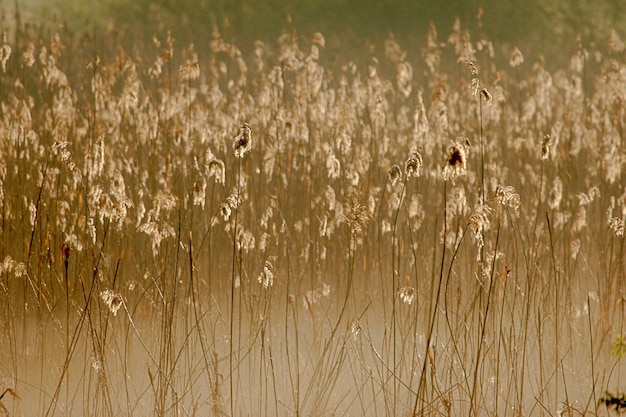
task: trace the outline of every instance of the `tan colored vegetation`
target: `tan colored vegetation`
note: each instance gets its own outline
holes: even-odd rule
[[[324,35],[284,34],[273,44],[255,42],[249,55],[215,31],[207,45],[178,45],[170,33],[159,33],[151,46],[123,47],[107,36],[75,38],[61,27],[27,25],[7,33],[0,48],[0,331],[0,383],[22,399],[3,399],[0,412],[10,415],[230,415],[234,416],[417,415],[607,415],[608,409],[598,403],[605,390],[623,391],[624,377],[619,358],[610,357],[611,342],[624,331],[626,186],[622,172],[626,162],[626,65],[623,42],[615,31],[599,49],[578,44],[568,67],[548,72],[544,61],[529,62],[517,47],[497,58],[493,41],[474,38],[457,22],[448,37],[439,37],[433,24],[422,51],[407,51],[391,36],[378,48],[362,49],[360,63],[328,56]]]

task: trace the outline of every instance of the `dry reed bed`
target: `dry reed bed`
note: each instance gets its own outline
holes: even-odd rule
[[[1,399],[9,415],[468,415],[607,415],[600,395],[624,389],[620,357],[609,354],[616,334],[623,333],[626,190],[623,184],[626,75],[623,45],[615,32],[599,50],[575,44],[569,67],[550,71],[543,60],[528,63],[518,49],[511,50],[508,65],[499,65],[491,40],[474,40],[458,23],[445,40],[432,27],[423,51],[404,51],[393,38],[362,52],[361,63],[325,59],[325,38],[285,35],[272,45],[258,41],[247,55],[217,32],[207,45],[179,46],[169,34],[158,34],[151,48],[131,53],[105,37],[76,39],[62,28],[27,26],[11,29],[1,49],[0,155],[2,342],[0,376],[18,397]]]

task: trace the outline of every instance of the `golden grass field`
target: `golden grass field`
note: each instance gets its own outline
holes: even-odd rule
[[[8,27],[0,46],[0,390],[0,416],[608,416],[625,409],[625,297],[626,141],[626,51],[618,32],[610,31],[604,43],[593,46],[572,38],[566,66],[559,67],[547,56],[530,61],[520,49],[476,36],[458,21],[451,29],[431,27],[420,50],[407,50],[391,35],[376,45],[355,44],[349,53],[329,56],[324,34],[288,32],[274,40],[241,45],[224,38],[216,26],[205,44],[179,44],[166,30],[155,35],[152,45],[121,45],[113,34],[78,36],[65,26],[52,22]]]

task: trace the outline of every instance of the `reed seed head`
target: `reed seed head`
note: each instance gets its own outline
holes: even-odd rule
[[[367,205],[363,204],[361,196],[359,193],[355,193],[350,199],[348,205],[345,216],[345,219],[352,235],[357,237],[362,235],[370,218],[370,214]]]
[[[616,236],[620,237],[624,237],[625,225],[624,220],[616,217],[611,217],[609,220],[609,228],[614,232]]]
[[[240,132],[238,136],[234,139],[233,147],[235,151],[235,156],[238,158],[242,158],[251,150],[252,146],[252,130],[248,123],[243,123],[240,128]]]
[[[215,158],[212,158],[207,164],[206,169],[208,177],[213,177],[215,183],[221,184],[225,184],[225,166],[223,161]]]
[[[466,174],[467,166],[467,159],[470,147],[470,143],[468,138],[463,137],[456,140],[455,144],[449,148],[447,158],[443,168],[443,177],[446,181],[455,179]]]
[[[263,285],[264,289],[267,289],[273,286],[275,276],[274,273],[274,267],[273,263],[277,257],[271,257],[266,260],[262,271],[257,279],[258,282]]]
[[[546,134],[544,137],[542,144],[541,155],[542,160],[549,160],[551,156],[551,150],[552,144],[553,142],[550,134]]]
[[[481,89],[481,86],[480,81],[478,77],[473,77],[471,81],[471,87],[472,95],[477,96],[479,93]]]
[[[411,305],[414,300],[415,300],[417,293],[416,289],[414,287],[410,286],[403,286],[398,289],[398,295],[401,301],[409,305]]]
[[[115,316],[120,308],[122,307],[123,303],[123,299],[121,295],[112,290],[107,289],[101,292],[100,296],[105,305],[109,308],[110,312]]]
[[[488,106],[492,104],[492,95],[488,91],[486,88],[482,88],[480,92],[481,98],[484,99]]]
[[[179,68],[178,75],[182,81],[189,81],[198,79],[200,76],[200,70],[198,60],[196,55],[192,59],[188,60],[183,64]]]
[[[515,47],[509,58],[509,65],[514,68],[519,66],[524,62],[524,58],[523,55],[520,50],[516,47]]]
[[[401,168],[396,164],[394,164],[390,169],[388,173],[388,179],[392,186],[394,186],[400,181],[401,181],[403,176]]]
[[[468,68],[469,69],[471,74],[473,77],[477,77],[478,75],[478,69],[474,62],[468,59],[469,60],[465,60],[465,64]]]
[[[229,220],[231,216],[232,212],[230,205],[226,203],[222,203],[219,208],[219,212],[221,217],[223,218],[225,222]]]
[[[423,162],[421,154],[417,151],[412,151],[410,156],[405,163],[405,173],[408,180],[411,177],[419,177],[421,174],[421,170]]]
[[[4,73],[6,73],[6,65],[11,55],[12,50],[10,46],[8,44],[4,44],[0,49],[0,62]]]
[[[507,207],[512,208],[517,215],[519,212],[519,208],[521,204],[520,196],[516,192],[514,187],[510,186],[503,186],[499,185],[496,190],[496,196],[500,205]]]
[[[480,260],[481,256],[481,249],[484,245],[484,232],[489,230],[490,226],[489,215],[493,210],[487,205],[481,203],[475,210],[472,214],[469,219],[469,226],[477,243],[478,249],[477,260]]]
[[[553,211],[559,208],[562,198],[562,189],[563,187],[562,182],[559,177],[555,177],[551,188],[548,195],[548,205]]]

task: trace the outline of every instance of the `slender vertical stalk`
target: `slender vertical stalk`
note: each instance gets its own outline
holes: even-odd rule
[[[594,406],[598,404],[598,401],[596,397],[596,378],[594,356],[593,331],[591,316],[591,310],[590,297],[591,296],[587,295],[587,313],[589,334],[590,354],[590,367],[592,383],[592,394]],[[582,414],[586,414],[586,411]]]
[[[393,404],[392,407],[393,415],[397,415],[396,411],[397,395],[397,380],[395,377],[395,373],[398,365],[397,358],[397,316],[396,305],[398,290],[398,284],[399,255],[396,252],[398,239],[396,233],[399,214],[406,189],[407,180],[405,177],[400,195],[398,206],[395,215],[392,230],[392,244],[391,246],[392,254],[391,258],[392,262],[392,316],[392,350],[393,366],[392,368],[394,375],[392,375],[393,379],[392,400]],[[397,256],[398,260],[396,261]]]
[[[237,273],[236,274],[237,258],[238,211],[239,206],[240,186],[241,164],[241,158],[237,158],[236,191],[236,203],[234,209],[233,241],[232,250],[231,286],[229,334],[229,368],[230,374],[229,379],[230,407],[231,417],[235,417],[234,402],[234,387],[233,383],[234,373],[234,358],[234,343],[233,339],[234,335],[234,328],[235,296]]]
[[[562,362],[560,359],[559,347],[560,341],[560,319],[559,305],[560,295],[560,286],[559,277],[556,264],[556,258],[553,239],[552,229],[549,216],[547,212],[545,212],[546,221],[548,229],[551,257],[555,288],[554,293],[555,328],[555,357],[554,359],[555,363],[560,363],[560,366],[563,367]],[[559,373],[555,371],[555,400],[558,400],[559,396]]]
[[[70,344],[69,315],[70,307],[69,296],[70,292],[69,285],[69,278],[68,274],[69,270],[69,265],[70,247],[65,242],[62,246],[62,250],[64,259],[64,272],[65,294],[65,350],[67,355],[70,349]],[[70,399],[69,394],[70,381],[69,378],[69,373],[67,373],[66,380],[66,398]]]
[[[420,376],[419,385],[416,394],[413,410],[413,416],[424,415],[424,410],[423,408],[424,402],[419,399],[425,395],[426,383],[426,370],[430,355],[430,347],[434,331],[434,326],[436,321],[439,304],[439,299],[443,278],[443,274],[445,262],[447,227],[447,180],[444,180],[443,197],[443,241],[439,276],[436,293],[433,299],[433,305],[431,308],[431,315],[429,323],[429,329],[427,334],[424,358]],[[421,404],[422,408],[418,411],[418,404]]]
[[[299,360],[299,350],[297,305],[291,294],[291,287],[292,283],[291,274],[291,265],[290,246],[288,241],[285,248],[287,257],[287,274],[285,312],[285,327],[284,331],[286,359],[289,378],[292,388],[292,394],[294,398],[295,406],[295,413],[296,417],[300,417],[300,383]],[[295,377],[292,369],[291,350],[289,340],[289,310],[291,308],[292,312],[295,336],[296,366]],[[286,221],[282,217],[282,222]],[[273,369],[273,361],[272,366]]]
[[[483,126],[482,103],[482,97],[483,93],[482,92],[478,95],[479,109],[479,138],[480,146],[481,176],[481,204],[485,204],[485,179],[484,168],[485,164],[484,159],[485,153],[485,149],[483,133]]]
[[[470,417],[478,415],[477,405],[475,401],[477,393],[478,377],[481,360],[482,350],[486,332],[487,323],[491,302],[494,278],[495,263],[497,256],[497,252],[500,230],[500,224],[498,224],[496,235],[493,257],[491,268],[489,285],[484,315],[482,323],[476,356],[472,388],[470,396]]]

